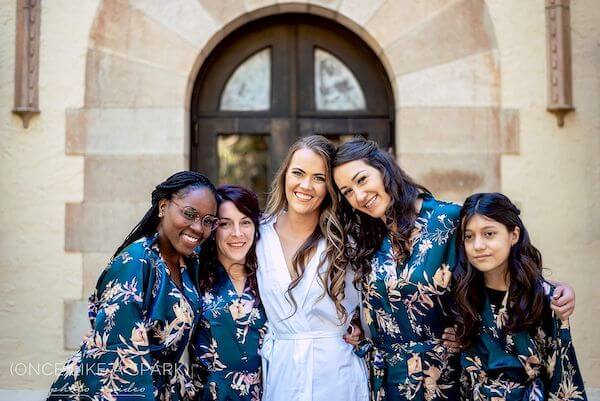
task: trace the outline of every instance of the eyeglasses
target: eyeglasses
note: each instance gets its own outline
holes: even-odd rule
[[[210,214],[202,215],[195,209],[191,207],[187,206],[182,206],[172,200],[170,201],[178,207],[181,214],[190,224],[197,222],[201,222],[202,227],[211,231],[215,230],[219,223],[219,219],[215,216]]]

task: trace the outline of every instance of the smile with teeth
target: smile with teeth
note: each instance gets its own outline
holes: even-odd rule
[[[228,243],[229,246],[235,248],[241,248],[245,246],[246,242],[236,242],[234,243]]]
[[[301,200],[307,201],[312,199],[313,197],[313,196],[300,192],[294,192],[294,195]]]
[[[377,195],[375,195],[368,201],[363,205],[364,208],[369,209],[373,206],[377,198]]]
[[[200,238],[186,233],[183,233],[182,236],[185,241],[192,243],[198,243]]]

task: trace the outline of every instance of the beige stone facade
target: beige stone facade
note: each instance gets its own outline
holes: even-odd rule
[[[600,339],[595,334],[600,306],[595,300],[600,258],[600,164],[596,158],[600,148],[600,58],[598,48],[600,9],[594,0],[574,0],[571,5],[574,111],[566,116],[564,127],[558,128],[555,116],[546,111],[546,46],[544,4],[538,0],[321,0],[292,2],[269,0],[47,0],[42,5],[39,88],[40,115],[33,118],[27,130],[11,111],[14,87],[15,0],[0,0],[0,106],[2,213],[0,280],[2,336],[0,340],[0,390],[46,390],[53,375],[15,372],[17,364],[61,364],[81,337],[83,303],[110,254],[145,210],[151,187],[172,172],[189,167],[190,99],[196,75],[213,48],[233,30],[262,16],[298,12],[322,16],[353,31],[372,48],[384,65],[394,91],[396,109],[395,134],[396,152],[401,166],[444,199],[462,200],[467,193],[501,189],[520,204],[527,224],[554,278],[571,283],[577,292],[577,309],[571,326],[587,388],[600,388]]]

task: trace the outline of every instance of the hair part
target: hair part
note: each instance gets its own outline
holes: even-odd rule
[[[519,238],[509,251],[507,273],[509,281],[507,307],[508,320],[505,327],[508,331],[513,332],[532,329],[540,322],[544,310],[545,298],[542,273],[543,269],[541,252],[531,244],[529,235],[520,217],[520,211],[505,195],[498,193],[479,193],[467,197],[460,214],[460,224],[457,230],[456,243],[458,259],[453,275],[454,303],[453,310],[457,325],[457,337],[462,344],[469,347],[477,336],[481,325],[481,315],[486,297],[484,277],[483,273],[470,264],[465,250],[464,239],[465,229],[472,216],[479,215],[495,221],[505,226],[509,233],[519,229]]]
[[[121,251],[134,242],[141,238],[154,235],[160,222],[159,213],[159,204],[162,199],[169,200],[176,198],[181,198],[191,191],[197,189],[208,188],[216,197],[216,189],[210,180],[204,175],[200,173],[191,171],[181,171],[172,175],[155,187],[151,195],[151,206],[142,218],[127,236],[123,242],[117,249],[113,256],[114,259]]]
[[[320,239],[324,237],[327,243],[326,249],[319,263],[318,272],[323,264],[327,262],[328,267],[324,275],[318,274],[325,290],[322,296],[326,295],[334,302],[338,317],[342,323],[347,319],[348,313],[342,304],[345,297],[345,282],[346,266],[343,262],[344,240],[343,228],[337,217],[338,201],[334,187],[332,173],[332,163],[335,153],[335,147],[332,142],[320,135],[311,135],[300,139],[291,146],[273,180],[267,202],[265,214],[270,217],[275,217],[283,211],[287,210],[288,204],[285,191],[286,175],[294,153],[301,149],[309,149],[322,158],[326,165],[326,179],[327,195],[320,206],[319,222],[309,237],[297,250],[292,259],[292,266],[297,275],[296,279],[292,280],[286,292],[286,297],[292,304],[294,308],[292,315],[297,311],[298,305],[291,292],[299,284],[311,255],[317,248]]]
[[[360,137],[356,137],[338,147],[333,163],[334,168],[350,162],[360,160],[377,169],[381,174],[385,189],[391,199],[390,205],[386,211],[386,222],[372,217],[362,212],[355,210],[337,188],[340,206],[340,219],[345,233],[349,236],[344,259],[351,262],[353,267],[357,272],[355,282],[359,281],[371,272],[371,260],[376,251],[380,248],[384,238],[389,235],[399,262],[407,256],[410,245],[410,237],[417,215],[415,207],[415,202],[420,193],[431,193],[423,186],[418,184],[401,169],[391,154],[381,149],[376,142]]]
[[[259,224],[261,217],[261,212],[258,200],[256,194],[249,190],[243,187],[235,185],[223,185],[215,189],[221,203],[231,201],[240,212],[251,219],[255,227],[255,232],[252,244],[246,256],[244,267],[247,283],[255,299],[255,305],[260,302],[256,273],[257,269],[256,243],[260,237],[259,230]],[[215,285],[218,277],[218,271],[220,263],[218,259],[218,251],[216,243],[216,234],[214,231],[207,240],[203,243],[199,256],[201,268],[196,279],[197,286],[201,294],[207,292],[213,291]]]

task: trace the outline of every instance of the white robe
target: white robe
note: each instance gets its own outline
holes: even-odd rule
[[[291,279],[285,260],[280,240],[273,226],[275,218],[260,225],[260,239],[257,244],[258,271],[257,276],[260,295],[266,312],[268,329],[261,351],[263,362],[263,401],[369,401],[368,374],[364,360],[354,354],[352,346],[346,343],[342,337],[348,328],[353,313],[359,302],[359,294],[352,283],[353,275],[348,273],[346,280],[344,306],[348,312],[348,320],[340,326],[335,306],[327,295],[319,299],[323,293],[323,287],[317,275],[318,263],[326,247],[326,241],[322,238],[315,254],[310,261],[299,284],[292,292],[298,305],[296,313],[285,295]],[[322,272],[327,268],[327,263],[323,263]]]

